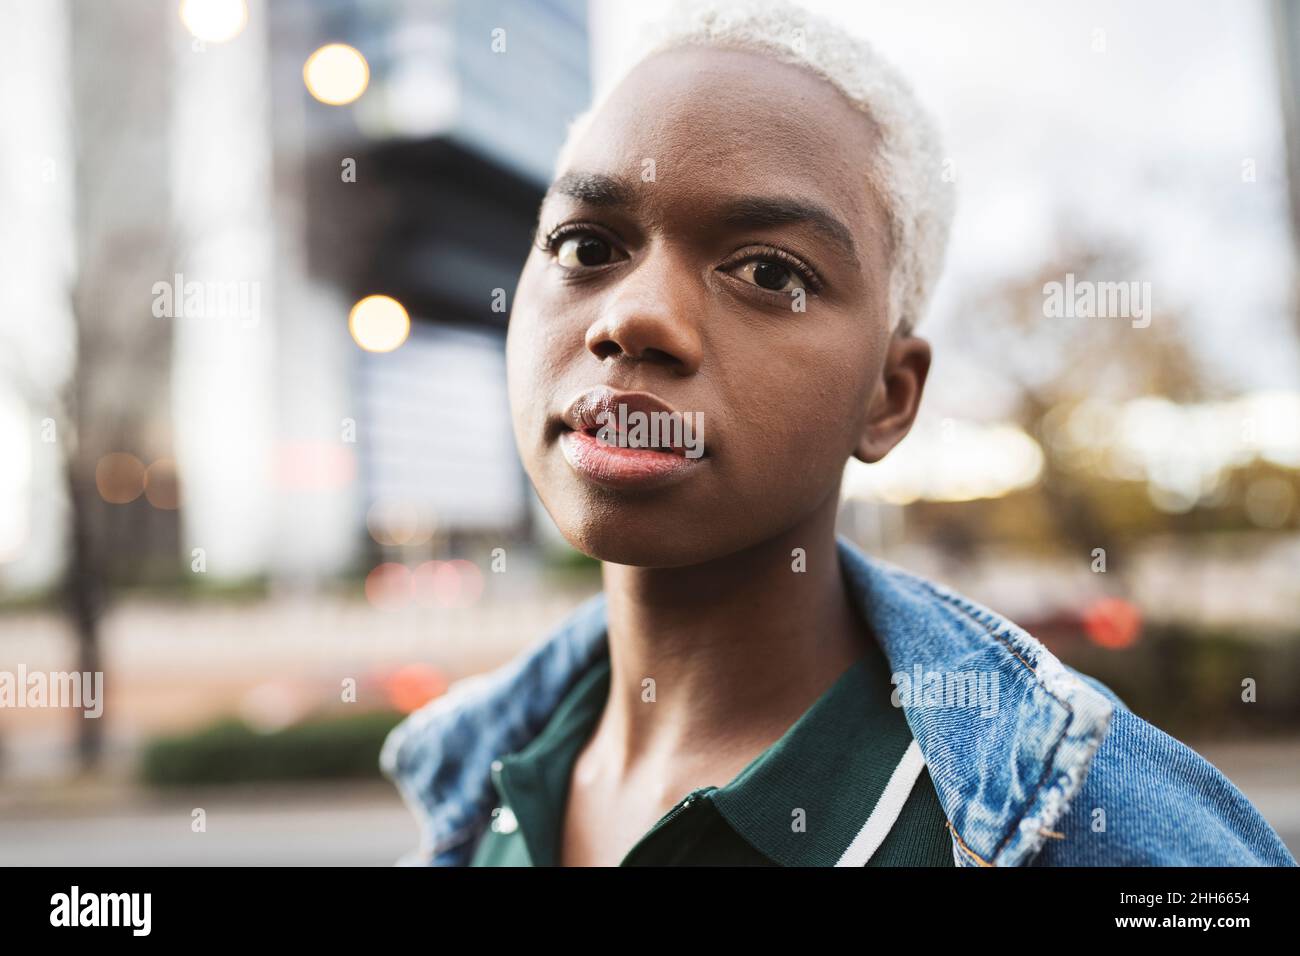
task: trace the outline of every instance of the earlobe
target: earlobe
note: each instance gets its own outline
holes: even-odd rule
[[[928,342],[913,335],[896,333],[891,338],[880,377],[873,392],[866,421],[853,456],[866,463],[874,463],[880,460],[907,435],[916,417],[931,361],[931,350]]]

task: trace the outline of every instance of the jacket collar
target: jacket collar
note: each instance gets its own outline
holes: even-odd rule
[[[1024,864],[1037,853],[1080,788],[1110,723],[1113,705],[1015,624],[952,591],[866,555],[841,535],[836,544],[851,599],[874,633],[894,675],[906,675],[911,683],[949,689],[949,695],[904,694],[901,704],[952,828],[955,862],[964,866]],[[575,681],[606,648],[605,599],[602,592],[587,600],[551,633],[496,670],[457,681],[448,692],[407,717],[386,739],[380,762],[422,825],[421,848],[401,863],[465,864],[488,821],[494,798],[491,782],[492,761],[534,740]],[[994,687],[993,702],[953,709],[952,687]]]
[[[838,547],[854,601],[873,628],[895,674],[937,676],[947,688],[983,684],[996,688],[994,709],[979,706],[956,710],[925,698],[902,706],[951,825],[956,862],[968,866],[1024,864],[1038,852],[1080,788],[1109,726],[1114,706],[1017,625],[952,591],[863,554],[841,536]]]

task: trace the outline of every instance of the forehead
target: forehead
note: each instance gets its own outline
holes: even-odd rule
[[[870,119],[830,83],[802,68],[750,51],[690,46],[657,53],[634,68],[611,94],[571,149],[565,169],[640,180],[649,159],[654,161],[656,190],[702,210],[721,196],[772,196],[808,202],[833,210],[846,223],[861,249],[887,242],[886,211],[873,185],[871,172],[879,137]]]

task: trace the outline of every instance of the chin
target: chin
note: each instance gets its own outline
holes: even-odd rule
[[[572,547],[594,559],[615,564],[652,568],[690,567],[724,555],[730,551],[724,543],[712,539],[718,525],[706,518],[685,515],[661,498],[622,499],[582,490],[568,490],[556,497],[554,504],[544,495],[542,500],[558,529]]]

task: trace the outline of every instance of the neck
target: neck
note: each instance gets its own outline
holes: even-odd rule
[[[689,776],[692,760],[703,774],[726,764],[725,753],[747,755],[775,740],[862,654],[865,633],[844,586],[834,534],[838,490],[802,524],[744,550],[700,565],[664,569],[605,564],[603,569],[611,666],[610,695],[598,734],[614,773],[627,778],[637,768],[661,766]],[[651,703],[645,680],[654,680],[654,699]],[[805,553],[802,571],[796,561],[795,548]]]

